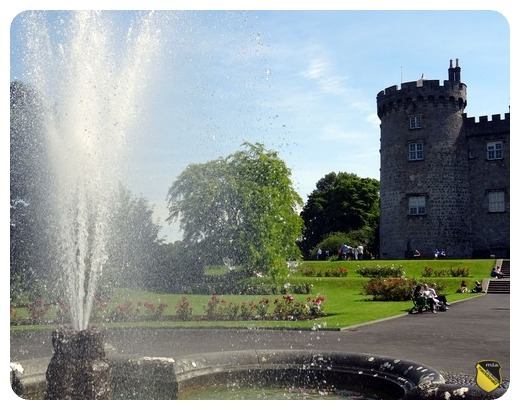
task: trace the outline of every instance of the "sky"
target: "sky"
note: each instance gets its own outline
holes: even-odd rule
[[[255,7],[255,1],[246,9],[236,7],[237,2],[219,2],[219,9],[188,1],[189,7],[166,10],[161,2],[129,2],[132,9],[159,9],[162,45],[148,73],[149,80],[136,127],[132,131],[126,183],[133,194],[146,198],[154,210],[154,218],[162,227],[159,236],[170,242],[182,238],[177,224],[166,224],[168,189],[179,174],[191,163],[204,163],[243,149],[243,142],[259,143],[277,152],[291,170],[293,186],[305,202],[319,180],[330,172],[350,172],[362,177],[379,179],[379,123],[376,104],[377,93],[388,87],[424,78],[443,81],[447,79],[450,60],[459,59],[462,80],[467,86],[468,103],[465,111],[471,118],[509,112],[511,54],[510,34],[512,14],[503,1],[457,2],[455,10],[449,2],[437,2],[438,9],[416,9],[412,2],[392,2],[396,9],[388,9],[383,2],[374,2],[373,9],[364,5],[363,9],[295,9],[275,7]],[[2,39],[11,32],[9,70],[10,80],[27,78],[22,61],[24,47],[20,39],[20,16],[37,2],[21,1],[18,9],[2,20]],[[125,31],[133,14],[110,1],[98,2],[88,2],[88,9],[120,10],[114,15],[116,37]],[[60,10],[60,2],[39,1],[37,9]],[[49,22],[65,14],[49,12]],[[464,9],[464,3],[471,4],[473,8]]]

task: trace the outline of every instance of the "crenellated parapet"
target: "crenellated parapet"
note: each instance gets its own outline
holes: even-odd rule
[[[384,90],[378,93],[377,100],[378,115],[380,119],[391,112],[398,112],[402,109],[408,109],[411,107],[423,107],[427,106],[436,107],[451,107],[456,110],[464,110],[467,104],[466,89],[466,85],[460,82],[445,81],[441,85],[439,80],[432,80],[420,79],[420,80],[401,84],[401,89],[395,85]]]
[[[463,115],[466,135],[468,136],[488,134],[500,134],[509,133],[510,129],[510,114],[506,112],[502,118],[502,114],[493,114],[490,121],[489,116],[479,116],[477,122],[477,117],[467,117],[466,114]]]

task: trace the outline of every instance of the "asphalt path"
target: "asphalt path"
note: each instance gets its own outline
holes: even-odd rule
[[[226,351],[276,349],[333,351],[364,353],[421,363],[442,372],[476,374],[476,364],[483,360],[494,360],[500,363],[502,380],[510,380],[510,294],[482,294],[477,297],[451,304],[449,311],[436,313],[408,314],[393,318],[339,330],[272,330],[250,329],[108,329],[106,334],[107,350],[131,356],[178,357],[201,353]],[[12,331],[10,338],[11,363],[36,358],[50,358],[52,354],[51,333],[47,331]]]

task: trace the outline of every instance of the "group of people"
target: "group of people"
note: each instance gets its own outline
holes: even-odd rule
[[[443,249],[440,250],[436,249],[434,253],[434,257],[435,259],[446,258],[447,254],[446,253]]]
[[[475,284],[474,288],[471,291],[471,293],[481,293],[483,290],[482,284],[478,281],[476,281]],[[468,292],[468,288],[466,282],[463,280],[461,283],[459,291],[461,293],[466,293]]]
[[[445,295],[438,295],[435,289],[436,285],[434,282],[431,287],[427,284],[423,284],[422,287],[419,283],[415,288],[413,297],[416,299],[422,297],[426,300],[429,310],[433,313],[437,313],[438,310],[445,310],[449,309],[450,304],[448,302]]]
[[[364,260],[364,248],[362,245],[354,246],[350,246],[344,243],[337,251],[339,260]],[[328,260],[330,256],[329,250],[323,251],[320,247],[316,251],[316,260]]]
[[[504,277],[503,273],[501,271],[500,265],[492,268],[491,275],[492,278],[500,279]],[[481,283],[482,282],[476,281],[475,284],[474,288],[472,289],[470,293],[479,293],[483,292],[483,287]],[[458,292],[463,293],[469,292],[466,282],[463,280],[458,291]]]
[[[364,249],[362,245],[354,246],[350,246],[346,244],[343,244],[338,250],[338,255],[340,259],[345,260],[363,260]]]
[[[495,278],[500,279],[504,277],[503,272],[502,274],[500,266],[497,266],[493,268],[491,272],[491,277]]]
[[[445,295],[438,295],[435,289],[436,285],[434,282],[431,287],[427,284],[422,285],[418,284],[415,289],[413,295],[414,300],[423,297],[426,301],[427,305],[432,313],[437,313],[437,310],[445,310],[449,309],[450,304],[448,303]],[[499,279],[503,277],[499,267],[494,267],[491,273],[491,277]],[[479,293],[483,292],[483,285],[477,280],[474,287],[471,291],[471,293]],[[465,280],[462,280],[458,292],[463,293],[469,292],[467,284]]]

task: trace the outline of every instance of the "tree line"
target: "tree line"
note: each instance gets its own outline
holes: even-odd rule
[[[174,180],[167,194],[168,222],[177,220],[183,231],[183,239],[170,244],[159,238],[161,223],[153,220],[153,209],[145,198],[136,197],[122,184],[114,194],[114,208],[112,212],[107,251],[108,255],[99,292],[108,292],[115,287],[135,287],[180,292],[187,284],[203,280],[205,266],[226,264],[245,275],[256,273],[276,279],[288,274],[288,261],[315,258],[317,248],[333,252],[344,243],[359,245],[377,254],[379,214],[379,181],[344,172],[330,173],[319,180],[305,203],[293,187],[290,170],[276,152],[265,148],[263,144],[245,142],[240,150],[226,157],[199,164],[191,164]],[[53,171],[47,156],[44,123],[49,103],[30,85],[15,80],[10,88],[10,270],[12,299],[28,293],[34,296],[60,297],[59,253],[56,218],[49,188],[53,181]]]

